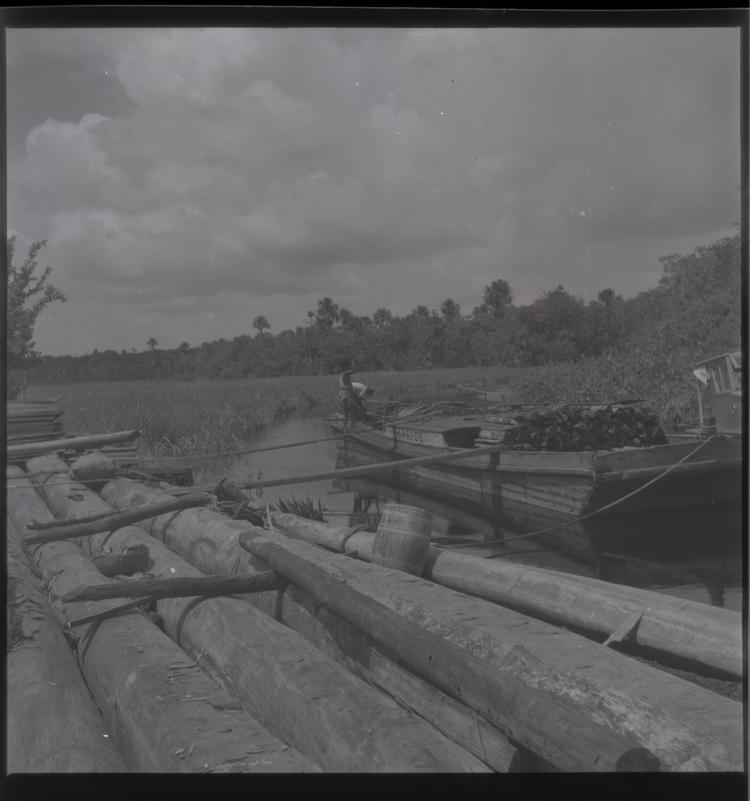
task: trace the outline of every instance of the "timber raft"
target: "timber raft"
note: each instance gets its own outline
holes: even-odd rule
[[[660,771],[665,772],[742,772],[744,768],[743,709],[738,699],[685,677],[709,677],[737,689],[743,676],[742,621],[738,613],[592,579],[486,560],[430,546],[428,514],[419,532],[367,532],[277,512],[249,520],[222,514],[219,497],[248,502],[241,490],[223,482],[212,492],[188,491],[129,475],[97,448],[134,440],[137,431],[16,444],[7,468],[8,577],[8,772],[144,772],[199,773],[412,772],[459,773]],[[394,544],[412,551],[401,564],[385,551]]]

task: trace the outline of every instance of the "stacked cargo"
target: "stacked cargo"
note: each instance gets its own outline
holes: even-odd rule
[[[54,402],[32,402],[11,401],[7,402],[7,441],[9,445],[49,440],[61,437],[64,433],[63,418],[63,410]]]
[[[608,404],[595,406],[571,405],[515,414],[513,418],[515,424],[504,432],[503,442],[514,450],[537,451],[592,451],[626,447],[644,447],[669,443],[668,439],[660,426],[656,415],[643,404]]]

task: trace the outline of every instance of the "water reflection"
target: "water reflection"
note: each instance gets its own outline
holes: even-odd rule
[[[522,521],[497,517],[490,519],[446,503],[445,498],[424,496],[400,484],[395,470],[378,475],[378,482],[331,480],[265,489],[260,502],[295,497],[320,499],[333,523],[375,529],[386,502],[392,501],[418,506],[433,513],[433,543],[466,552],[600,579],[654,590],[739,611],[742,607],[742,510],[738,507],[655,515],[596,518],[537,534],[533,533],[559,522],[544,515]],[[339,450],[323,420],[300,416],[268,430],[251,444],[259,448],[320,438],[320,443],[242,457],[233,467],[228,477],[240,482],[249,476],[271,478],[319,472],[381,461],[383,457],[356,446]]]
[[[433,543],[487,558],[498,558],[657,591],[738,611],[742,609],[742,519],[740,507],[684,511],[646,515],[627,515],[573,522],[545,515],[520,521],[496,515],[491,519],[451,506],[444,501],[404,488],[393,475],[386,474],[382,482],[363,481],[337,482],[336,487],[353,493],[354,501],[349,525],[367,525],[374,531],[382,506],[389,501],[411,504],[432,512],[434,522]],[[337,470],[365,463],[367,458],[360,450],[348,448],[339,452],[336,459]]]

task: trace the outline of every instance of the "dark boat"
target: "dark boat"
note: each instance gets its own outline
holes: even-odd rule
[[[474,511],[539,524],[596,513],[613,515],[716,506],[740,501],[742,485],[740,353],[732,352],[709,359],[697,366],[693,374],[707,387],[707,398],[701,401],[701,428],[670,437],[666,444],[577,451],[517,450],[509,446],[492,453],[482,452],[448,464],[434,463],[395,469],[392,478],[402,484]],[[349,437],[338,442],[341,448],[351,447],[352,442],[394,460],[454,454],[458,450],[503,443],[506,431],[511,428],[513,409],[506,414],[443,415],[421,405],[405,406],[381,421],[349,423]],[[344,433],[343,415],[335,414],[327,418],[335,433]]]

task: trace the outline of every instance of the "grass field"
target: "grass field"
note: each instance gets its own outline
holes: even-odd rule
[[[26,398],[30,400],[62,395],[66,431],[72,433],[102,433],[140,427],[139,452],[146,457],[187,456],[230,450],[247,442],[259,431],[293,413],[310,411],[323,416],[336,408],[337,375],[206,381],[147,381],[37,385],[27,388]],[[410,401],[444,400],[467,396],[456,387],[466,384],[481,389],[493,389],[510,383],[526,373],[526,368],[463,368],[420,371],[363,373],[354,377],[377,389],[374,398]]]

